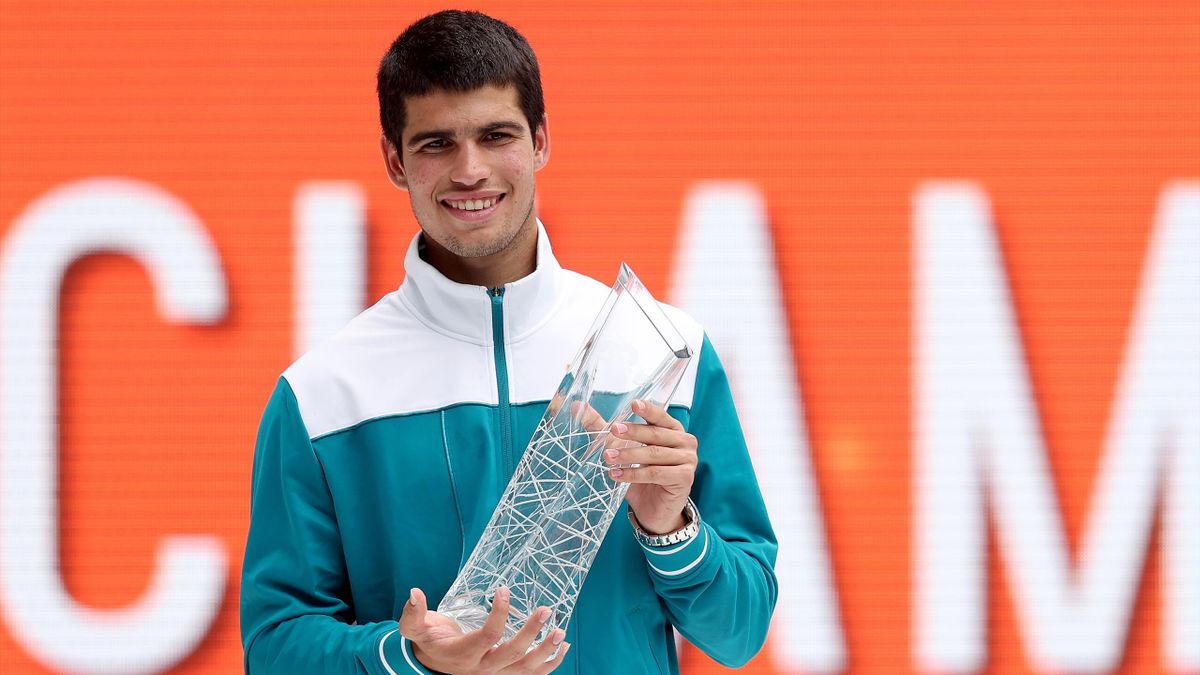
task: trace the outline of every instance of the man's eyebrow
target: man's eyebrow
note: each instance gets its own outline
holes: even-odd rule
[[[524,126],[517,122],[511,121],[498,121],[480,128],[477,132],[480,136],[497,131],[503,130],[514,131],[520,134],[524,134]]]
[[[506,120],[502,120],[485,125],[475,130],[476,135],[483,135],[503,130],[515,132],[519,135],[524,134],[524,126],[518,122]],[[409,139],[406,145],[409,149],[413,149],[420,143],[426,140],[446,138],[452,140],[457,135],[451,130],[435,130],[417,132]]]

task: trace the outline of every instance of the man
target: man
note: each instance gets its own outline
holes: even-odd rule
[[[534,175],[549,160],[550,140],[536,58],[524,38],[508,25],[478,13],[446,11],[418,20],[397,39],[381,62],[378,81],[385,166],[394,185],[407,192],[421,230],[408,250],[404,284],[286,370],[268,403],[257,439],[250,526],[242,580],[242,627],[246,672],[361,673],[678,673],[674,629],[722,663],[740,666],[761,648],[776,598],[774,539],[720,364],[700,326],[676,309],[665,308],[696,354],[668,410],[639,402],[635,409],[647,424],[616,425],[615,435],[636,445],[610,458],[612,480],[631,483],[627,499],[631,523],[616,522],[599,550],[569,625],[528,650],[546,618],[537,611],[513,639],[501,641],[509,596],[500,588],[485,628],[464,635],[453,622],[429,609],[445,593],[473,548],[576,349],[608,293],[608,286],[560,268],[534,211]]]

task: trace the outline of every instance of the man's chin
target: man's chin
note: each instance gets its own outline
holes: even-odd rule
[[[465,258],[478,258],[493,255],[501,252],[507,248],[515,237],[511,236],[504,236],[504,232],[489,232],[475,231],[463,236],[457,236],[448,242],[446,248],[457,256]]]
[[[511,214],[496,212],[485,218],[476,220],[460,218],[443,208],[442,219],[445,231],[465,240],[480,236],[488,236],[484,234],[503,229],[509,220]]]

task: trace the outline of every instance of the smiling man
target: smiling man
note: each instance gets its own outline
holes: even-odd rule
[[[241,613],[246,672],[311,673],[679,673],[675,631],[723,664],[740,666],[762,647],[776,598],[776,544],[719,360],[697,322],[669,305],[663,308],[696,354],[668,407],[634,404],[645,424],[614,425],[613,435],[635,443],[608,456],[611,480],[631,483],[626,500],[629,524],[612,526],[584,583],[570,623],[530,649],[549,612],[538,608],[513,639],[501,640],[509,605],[506,589],[498,590],[486,626],[470,634],[428,607],[444,595],[478,540],[568,363],[607,296],[608,286],[561,268],[535,212],[535,175],[549,160],[550,140],[537,61],[526,40],[509,25],[475,12],[444,11],[419,20],[398,38],[383,58],[378,75],[383,157],[389,180],[407,193],[421,230],[407,250],[404,283],[285,371],[267,404],[256,445],[250,526],[242,577]]]
[[[525,118],[516,86],[489,84],[464,92],[437,90],[405,100],[403,131],[395,141],[385,132],[380,142],[391,182],[408,192],[414,213],[424,234],[425,259],[450,280],[460,283],[497,287],[533,272],[537,237],[537,222],[534,216],[534,173],[546,165],[549,157],[549,134],[545,118],[532,122]]]

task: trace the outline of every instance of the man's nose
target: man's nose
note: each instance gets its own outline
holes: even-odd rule
[[[474,185],[488,178],[490,174],[490,170],[486,162],[483,150],[474,143],[464,143],[459,146],[459,150],[456,154],[455,160],[450,177],[453,182],[465,185]]]

